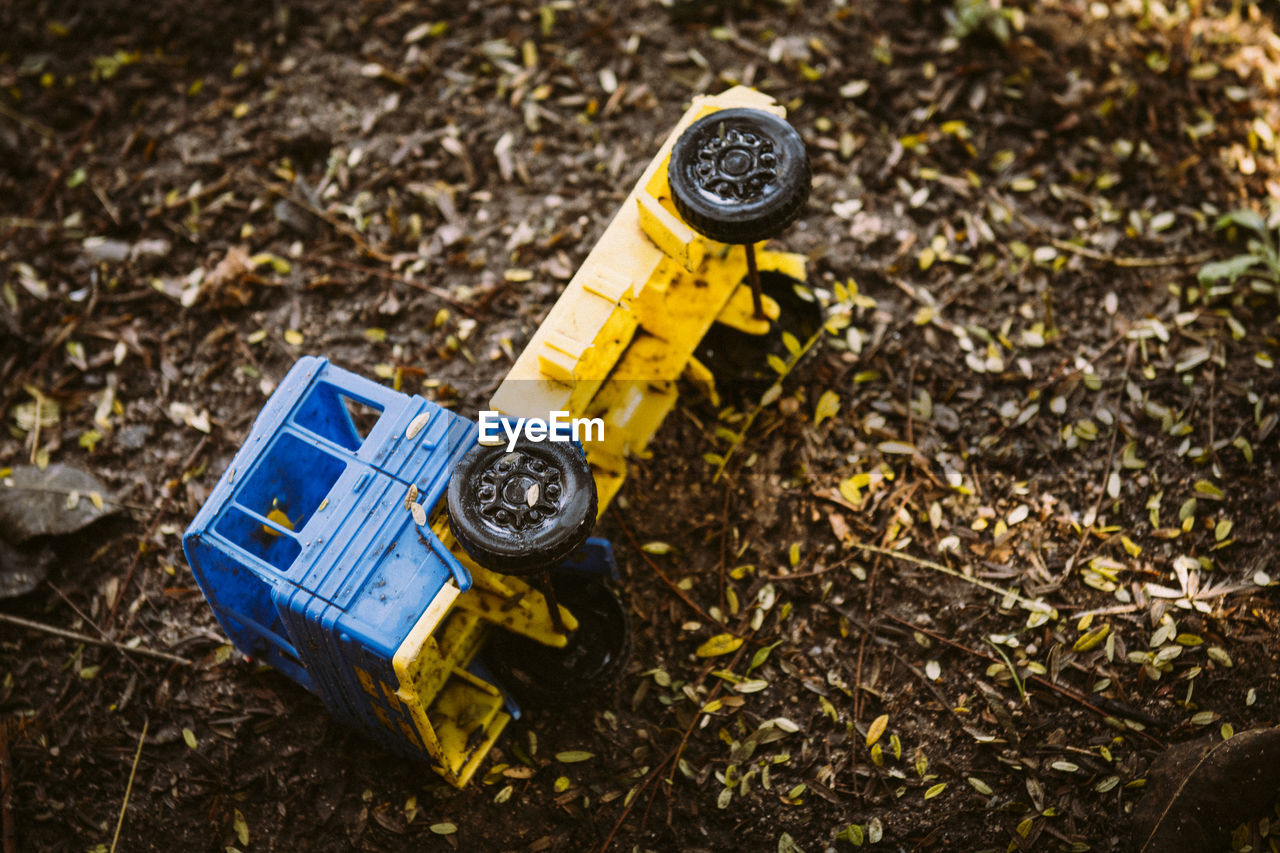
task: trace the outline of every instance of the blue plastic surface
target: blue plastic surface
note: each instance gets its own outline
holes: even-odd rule
[[[430,517],[461,457],[476,443],[477,427],[470,421],[419,397],[396,392],[314,357],[304,357],[289,371],[251,428],[250,434],[184,535],[184,548],[197,581],[231,640],[245,654],[267,662],[322,698],[334,713],[403,751],[406,745],[378,721],[357,672],[376,683],[395,685],[391,658],[427,606],[452,578],[464,592],[472,583],[468,573],[428,527],[416,524],[406,500],[412,485],[417,487],[417,500]],[[351,415],[349,403],[377,412],[377,419],[364,435]],[[399,713],[399,705],[388,700],[385,712]]]

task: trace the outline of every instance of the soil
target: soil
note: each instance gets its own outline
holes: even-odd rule
[[[19,850],[939,850],[1126,850],[1147,767],[1169,744],[1276,724],[1280,711],[1280,573],[1279,400],[1276,274],[1200,281],[1201,266],[1246,251],[1247,226],[1216,228],[1220,215],[1280,199],[1275,144],[1280,46],[1264,11],[1249,3],[876,0],[811,4],[743,0],[610,3],[217,2],[197,5],[27,0],[0,8],[0,468],[53,460],[94,472],[128,510],[51,544],[59,557],[45,584],[0,604],[0,614],[184,658],[188,665],[7,623],[0,626],[4,852]],[[781,395],[750,418],[717,409],[690,387],[598,529],[617,547],[635,639],[631,665],[613,691],[572,707],[534,707],[506,733],[479,780],[460,792],[342,728],[309,693],[229,648],[182,557],[180,536],[290,364],[307,352],[474,415],[530,336],[692,96],[744,81],[784,102],[811,155],[815,183],[806,213],[777,243],[809,257],[810,284],[834,331],[785,372]],[[1241,813],[1235,846],[1276,849],[1266,821]],[[746,641],[718,656],[707,642],[726,632]]]

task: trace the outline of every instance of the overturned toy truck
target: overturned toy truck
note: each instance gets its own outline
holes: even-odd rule
[[[676,384],[683,375],[705,388],[715,381],[694,351],[715,323],[755,336],[768,333],[780,307],[759,288],[760,271],[803,282],[804,259],[755,246],[795,220],[809,194],[809,164],[799,137],[769,97],[740,86],[718,96],[695,99],[491,400],[492,408],[514,418],[546,418],[554,412],[603,421],[603,433],[579,442],[479,443],[478,424],[418,396],[399,393],[314,357],[301,358],[273,393],[243,444],[185,534],[184,549],[196,579],[234,645],[318,695],[333,714],[399,753],[426,759],[454,786],[467,783],[518,708],[511,695],[554,697],[603,689],[625,664],[630,643],[625,609],[607,582],[617,578],[609,542],[587,537],[625,478],[628,459],[640,456],[676,400]]]

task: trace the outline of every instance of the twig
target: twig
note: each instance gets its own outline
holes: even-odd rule
[[[1095,522],[1104,497],[1107,493],[1108,484],[1114,467],[1116,439],[1120,431],[1119,419],[1115,418],[1112,434],[1109,443],[1107,465],[1100,490],[1091,512]],[[1067,561],[1061,574],[1057,579],[1060,584],[1072,570],[1080,556],[1088,540],[1091,523],[1088,528],[1083,529],[1076,549],[1071,558]],[[1126,378],[1132,365],[1134,354],[1134,348],[1131,344],[1123,371]]]
[[[35,120],[23,115],[12,109],[0,101],[0,114],[15,121],[47,138],[51,138],[57,135],[57,132],[52,128]]]
[[[138,744],[128,780],[114,836],[110,849],[110,853],[115,853],[123,823],[141,753],[149,725],[149,719],[144,721],[144,725],[139,737]]]
[[[460,301],[445,290],[397,273],[340,259],[316,255],[309,256],[307,260],[366,274],[403,284],[436,296],[458,310],[472,317],[479,317],[477,309]]]
[[[726,607],[726,582],[727,560],[726,551],[728,532],[729,498],[729,486],[727,480],[725,484],[722,517],[722,526],[720,540],[719,581],[719,598],[722,613]]]
[[[715,625],[724,631],[739,636],[736,632],[732,632],[723,622],[714,618],[694,601],[669,578],[639,545],[629,528],[623,520],[620,513],[615,512],[614,516],[629,542],[654,572],[682,601],[697,613],[705,620]]]
[[[50,220],[35,219],[13,216],[8,216],[4,217],[0,217],[0,227],[11,229],[11,232],[18,229],[58,229],[62,227],[61,223]]]
[[[87,141],[90,134],[96,126],[104,111],[105,100],[99,104],[93,116],[87,123],[81,132],[75,144],[67,154],[60,166],[50,178],[44,190],[30,209],[26,218],[31,219],[38,219],[42,213],[53,191],[66,173],[72,163]],[[0,240],[0,244],[7,242],[12,236],[16,228],[11,228]]]
[[[298,196],[289,189],[256,176],[252,177],[270,192],[303,209],[325,222],[354,243],[359,250],[368,256],[382,262],[390,262],[392,257],[372,246],[359,231],[331,214],[321,209],[306,199]]]
[[[1157,256],[1153,257],[1112,255],[1055,238],[1050,238],[1050,243],[1057,249],[1079,255],[1088,259],[1124,268],[1144,268],[1168,266],[1188,266],[1205,263],[1217,256],[1213,251],[1207,251],[1191,255]]]
[[[625,821],[641,792],[660,776],[670,764],[673,780],[683,751],[704,713],[703,709],[717,697],[724,684],[724,681],[717,681],[705,701],[694,713],[679,742],[645,778],[636,789],[636,793],[625,806],[620,816],[599,849],[600,853],[605,853],[616,834]],[[748,646],[744,644],[738,650],[725,669],[733,670]],[[711,671],[716,668],[714,664],[707,664],[698,680],[699,686]],[[651,796],[649,803],[650,808],[653,802]],[[655,788],[654,796],[659,789]]]
[[[102,638],[105,642],[113,647],[117,647],[116,643],[103,631],[101,627],[86,614],[57,586],[51,582],[46,581],[47,585],[87,624],[91,626]],[[141,667],[125,654],[124,658],[137,672],[142,673]]]
[[[859,725],[863,706],[862,673],[868,633],[865,629],[860,639],[855,671],[853,722],[855,729]],[[869,572],[864,599],[864,614],[869,624],[873,603],[875,585],[883,555],[878,554]],[[905,506],[919,487],[920,483],[916,481],[902,488],[903,495],[897,502],[890,515],[890,525]],[[857,786],[856,774],[858,767],[858,738],[852,738],[850,749],[851,768],[850,777],[852,785]],[[888,546],[892,525],[885,530],[881,540],[881,547]],[[910,406],[910,391],[908,397],[908,409]],[[914,362],[910,370],[914,373]]]
[[[853,542],[852,546],[873,553],[881,554],[932,570],[966,582],[1002,596],[1012,598],[1026,609],[1034,611],[1043,610],[1046,606],[1041,602],[1033,601],[1014,591],[965,574],[949,567],[902,552],[863,543]]]
[[[988,194],[997,202],[1004,206],[1029,229],[1035,233],[1046,237],[1054,248],[1096,261],[1123,268],[1144,268],[1168,266],[1186,266],[1204,263],[1217,256],[1212,250],[1191,255],[1179,255],[1146,257],[1142,256],[1123,256],[1106,253],[1053,237],[1042,227],[1014,207],[1005,205],[994,190],[989,190]]]
[[[151,537],[171,504],[177,487],[167,490],[164,500],[158,509],[139,543],[139,547],[130,564],[124,581],[118,591],[104,625],[104,630],[110,630],[119,606],[133,578],[142,556],[146,549],[146,543]],[[179,474],[189,468],[208,444],[211,437],[204,435],[193,450],[181,464]]]
[[[930,630],[903,620],[886,612],[884,617],[913,631],[917,631],[930,638],[975,657],[994,663],[1008,664],[995,657],[983,653]],[[1097,706],[1082,694],[1033,673],[1029,673],[1024,680],[1033,681],[1074,702],[1104,718],[1115,715]],[[1134,734],[1143,738],[1158,746],[1165,746],[1162,742],[1143,731],[1133,729]]]
[[[11,775],[11,761],[9,751],[10,728],[8,719],[0,721],[0,839],[2,839],[4,853],[16,853],[17,848],[12,806],[13,779]]]
[[[44,398],[44,394],[36,393],[33,422],[32,439],[32,443],[29,462],[33,465],[37,463],[40,435],[42,407]]]
[[[1050,388],[1067,377],[1082,372],[1084,368],[1072,366],[1075,360],[1066,358],[1049,378],[1036,386],[1031,393],[1035,393],[1037,398]],[[1127,338],[1123,335],[1117,335],[1111,339],[1092,357],[1087,360],[1086,364],[1091,367],[1117,345]],[[1018,421],[1013,419],[1003,425],[995,434],[996,439],[1003,437]]]
[[[126,653],[136,654],[187,666],[195,666],[194,662],[173,654],[140,646],[133,647],[108,639],[101,639],[5,613],[0,613],[0,621],[5,623],[88,644],[114,648]]]
[[[789,574],[759,575],[758,577],[762,580],[773,582],[784,582],[824,575],[848,564],[856,556],[851,554],[825,567],[806,572],[793,573]]]
[[[211,194],[219,192],[231,182],[232,173],[229,172],[213,183],[198,189],[170,202],[163,202],[148,210],[145,215],[149,220],[160,216],[168,210],[178,208]]]
[[[763,402],[772,396],[775,400],[780,395],[783,383],[790,373],[819,341],[825,332],[825,326],[821,326],[804,343],[797,352],[793,353],[785,364],[786,370],[777,377],[752,410],[744,418],[742,428],[738,431],[722,456],[713,476],[712,483],[718,481],[725,471],[730,458],[738,447],[744,440],[757,418],[773,401]]]

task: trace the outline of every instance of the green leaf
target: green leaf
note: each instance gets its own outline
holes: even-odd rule
[[[1232,225],[1237,225],[1251,230],[1261,235],[1266,233],[1266,223],[1262,216],[1251,209],[1243,208],[1223,214],[1215,223],[1215,229],[1220,230]]]
[[[765,663],[771,652],[775,648],[783,641],[779,640],[769,645],[761,648],[756,651],[747,670],[748,674]]]
[[[558,752],[555,755],[556,760],[566,764],[583,762],[594,758],[594,753],[582,750],[570,750]]]
[[[847,841],[857,848],[863,846],[865,838],[862,826],[857,824],[853,824],[848,826],[837,835],[837,839]]]
[[[1202,266],[1198,274],[1198,280],[1202,283],[1209,283],[1224,278],[1233,283],[1242,274],[1262,262],[1262,258],[1251,254],[1241,254],[1227,260],[1211,262]]]

